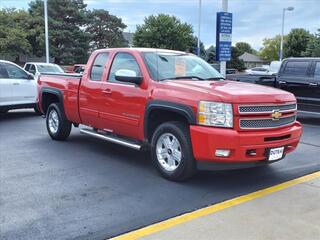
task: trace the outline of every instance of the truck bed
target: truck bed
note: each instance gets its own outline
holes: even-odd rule
[[[63,102],[66,116],[70,121],[80,123],[80,119],[78,97],[78,91],[82,75],[80,74],[66,74],[64,73],[60,74],[44,73],[46,74],[41,74],[38,80],[38,88],[43,90],[42,92],[47,90],[45,89],[55,90],[60,92],[63,98]],[[41,101],[41,96],[39,96],[39,101]],[[66,103],[69,106],[65,106]],[[39,92],[40,95],[42,94]]]

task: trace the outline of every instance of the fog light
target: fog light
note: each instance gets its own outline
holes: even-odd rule
[[[230,150],[217,149],[215,152],[215,156],[220,157],[228,157],[230,154]]]

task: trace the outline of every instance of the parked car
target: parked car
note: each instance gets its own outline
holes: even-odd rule
[[[268,69],[269,68],[263,67],[256,67],[254,68],[245,70],[246,73],[252,75],[272,75],[271,71],[270,73]]]
[[[203,60],[192,54],[182,52],[156,49],[123,49],[104,49],[93,52],[87,64],[83,75],[40,75],[38,88],[40,109],[46,116],[47,132],[53,140],[64,140],[69,136],[72,126],[87,125],[79,131],[87,135],[129,147],[138,150],[150,148],[151,156],[159,172],[169,180],[180,181],[190,177],[198,170],[212,170],[253,167],[269,164],[282,159],[298,145],[302,130],[301,124],[296,121],[296,100],[293,94],[277,89],[252,84],[227,81],[216,70]]]
[[[13,63],[8,61],[0,60],[0,112],[5,113],[10,110],[14,109],[27,108],[34,108],[37,113],[38,111],[36,103],[37,95],[37,84],[32,74],[28,73],[19,66]]]
[[[36,80],[38,78],[40,74],[45,73],[64,73],[64,71],[59,65],[51,63],[32,62],[28,62],[24,64],[24,69],[35,76]]]
[[[298,103],[298,110],[303,112],[307,112],[315,114],[320,114],[320,58],[289,58],[284,60],[283,61],[281,67],[276,80],[276,87],[277,87],[292,93],[296,96]]]

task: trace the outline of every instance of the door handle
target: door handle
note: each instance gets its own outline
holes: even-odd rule
[[[13,83],[13,85],[20,85],[20,83]]]
[[[278,81],[279,84],[283,85],[287,83],[286,81]]]
[[[110,89],[106,89],[102,91],[104,94],[111,94],[112,92],[112,90]]]
[[[309,86],[314,87],[318,86],[318,84],[316,83],[309,83]]]

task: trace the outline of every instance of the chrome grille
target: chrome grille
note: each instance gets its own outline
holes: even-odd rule
[[[295,114],[294,116],[285,117],[281,118],[278,120],[274,120],[270,118],[264,119],[240,119],[240,128],[243,129],[256,129],[275,128],[280,127],[292,124],[295,122],[296,118]]]
[[[275,110],[277,110],[281,112],[294,111],[298,108],[297,107],[295,103],[294,104],[278,105],[259,105],[249,106],[251,105],[245,106],[239,106],[239,113],[247,114],[251,114],[251,113],[255,114],[264,113],[271,113]]]

